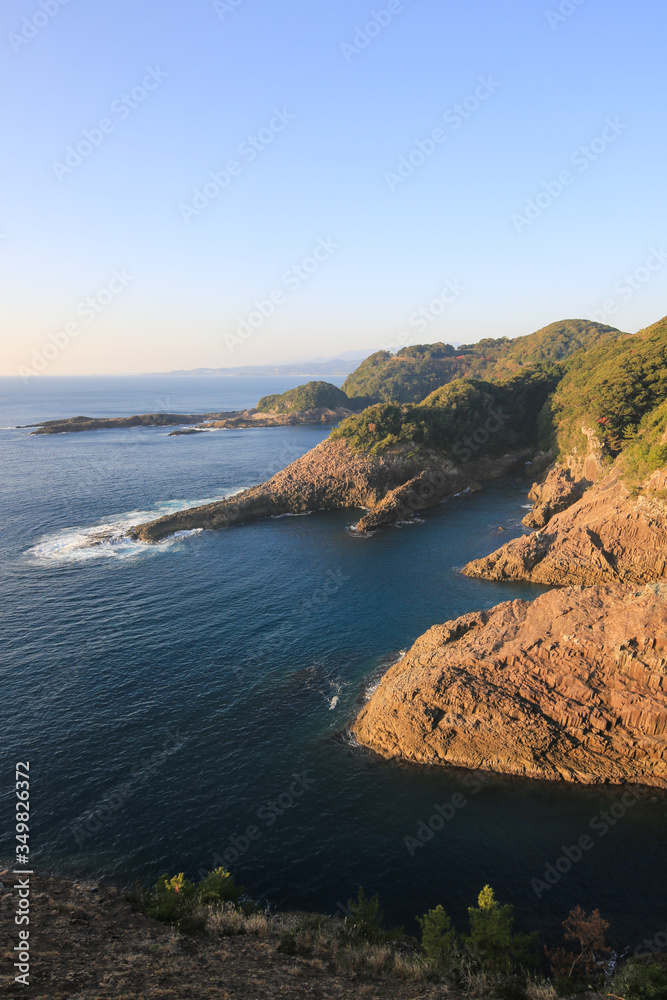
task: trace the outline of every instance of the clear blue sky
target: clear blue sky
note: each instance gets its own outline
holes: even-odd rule
[[[78,326],[68,345],[51,350],[46,374],[149,371],[283,361],[393,344],[403,330],[413,342],[523,335],[559,318],[586,317],[606,307],[611,324],[634,331],[664,315],[667,260],[656,257],[641,271],[653,248],[667,246],[665,183],[667,101],[665,0],[450,0],[284,0],[106,0],[41,0],[5,0],[0,13],[4,144],[0,241],[3,307],[3,374],[14,374],[71,322]],[[238,163],[227,187],[195,214],[193,195],[231,160]],[[275,310],[244,339],[235,333],[240,319],[274,294]],[[407,179],[395,179],[401,156],[420,162],[418,147],[436,128],[441,141]],[[70,171],[64,156],[105,118],[108,131],[91,134],[100,143]],[[320,240],[320,259],[303,279],[285,273],[311,255]],[[544,191],[564,170],[570,173],[558,198]],[[260,134],[273,140],[254,155],[244,141]],[[542,193],[535,219],[522,222],[527,201]],[[430,309],[448,281],[463,290]],[[419,308],[429,310],[424,335],[410,318]],[[468,99],[465,119],[450,109]],[[80,305],[93,295],[99,315]],[[623,282],[639,268],[634,290]]]

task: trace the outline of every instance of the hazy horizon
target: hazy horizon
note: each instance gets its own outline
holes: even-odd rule
[[[276,7],[263,0],[206,0],[190,8],[156,0],[83,5],[59,0],[9,0],[0,13],[5,42],[4,83],[13,96],[1,110],[8,151],[0,168],[7,197],[0,217],[3,311],[1,375],[132,374],[289,363],[357,351],[436,341],[473,343],[484,337],[523,336],[562,318],[594,319],[633,333],[664,316],[665,227],[663,185],[665,134],[664,4],[648,0],[639,12],[618,0],[546,0],[509,4],[390,0],[342,0],[317,7],[302,0]]]

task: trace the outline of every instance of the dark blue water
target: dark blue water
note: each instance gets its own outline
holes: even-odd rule
[[[665,795],[652,792],[630,808],[552,888],[537,895],[530,883],[584,834],[597,814],[618,802],[621,792],[499,777],[475,784],[464,771],[389,764],[352,745],[345,730],[383,668],[427,628],[472,609],[540,593],[539,588],[467,580],[455,568],[517,534],[530,479],[497,484],[480,495],[455,498],[425,515],[421,522],[362,538],[349,533],[354,511],[281,518],[224,531],[193,534],[154,546],[115,541],[86,548],[88,533],[101,524],[113,531],[161,511],[226,494],[265,479],[327,435],[322,428],[233,430],[171,439],[164,429],[140,429],[43,437],[1,429],[2,601],[5,623],[0,705],[4,774],[1,779],[3,861],[10,860],[14,760],[31,760],[33,803],[32,849],[38,867],[130,882],[184,869],[192,877],[224,860],[252,896],[279,906],[333,911],[362,885],[379,893],[390,919],[412,926],[414,916],[440,901],[460,924],[485,882],[516,909],[519,926],[551,931],[575,904],[601,908],[618,941],[632,945],[664,926]],[[179,410],[237,409],[299,380],[158,378],[2,380],[2,428],[49,417]],[[409,853],[405,843],[458,790],[467,803],[426,845]]]

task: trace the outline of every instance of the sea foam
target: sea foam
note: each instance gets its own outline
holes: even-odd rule
[[[184,539],[201,533],[203,529],[179,531],[156,543],[148,543],[128,537],[128,531],[134,526],[178,511],[219,501],[240,493],[244,489],[238,489],[222,495],[198,500],[174,500],[161,503],[148,510],[137,510],[111,515],[94,525],[69,527],[46,534],[25,552],[28,558],[41,564],[80,563],[109,558],[123,559],[164,553],[182,545]]]

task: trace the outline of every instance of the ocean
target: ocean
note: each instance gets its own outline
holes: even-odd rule
[[[667,848],[667,795],[653,790],[594,837],[594,847],[568,866],[563,853],[621,798],[619,788],[587,787],[403,765],[382,760],[353,744],[348,726],[383,672],[425,629],[474,609],[540,594],[544,588],[468,580],[457,569],[519,533],[531,478],[512,478],[476,494],[452,498],[411,523],[361,538],[350,532],[354,511],[277,518],[224,531],[192,533],[151,546],[122,539],[124,527],[176,508],[226,496],[264,480],[325,438],[327,428],[295,427],[222,431],[173,438],[161,427],[34,437],[16,425],[70,415],[108,416],[157,411],[201,412],[252,407],[260,396],[299,384],[299,378],[148,377],[0,379],[0,414],[3,618],[0,713],[4,763],[0,780],[2,858],[7,865],[13,851],[13,768],[17,760],[30,760],[32,800],[31,856],[36,869],[111,880],[124,885],[182,871],[191,877],[224,862],[251,897],[276,907],[339,912],[360,885],[379,896],[388,919],[415,931],[415,916],[440,902],[461,928],[482,886],[489,882],[502,902],[514,903],[517,927],[553,934],[572,906],[600,909],[617,944],[632,947],[664,928],[664,888],[659,878]],[[459,791],[466,804],[419,848],[413,845],[419,829]],[[111,536],[103,546],[90,547],[87,540],[104,525]],[[556,874],[546,888],[535,888],[550,865]]]

